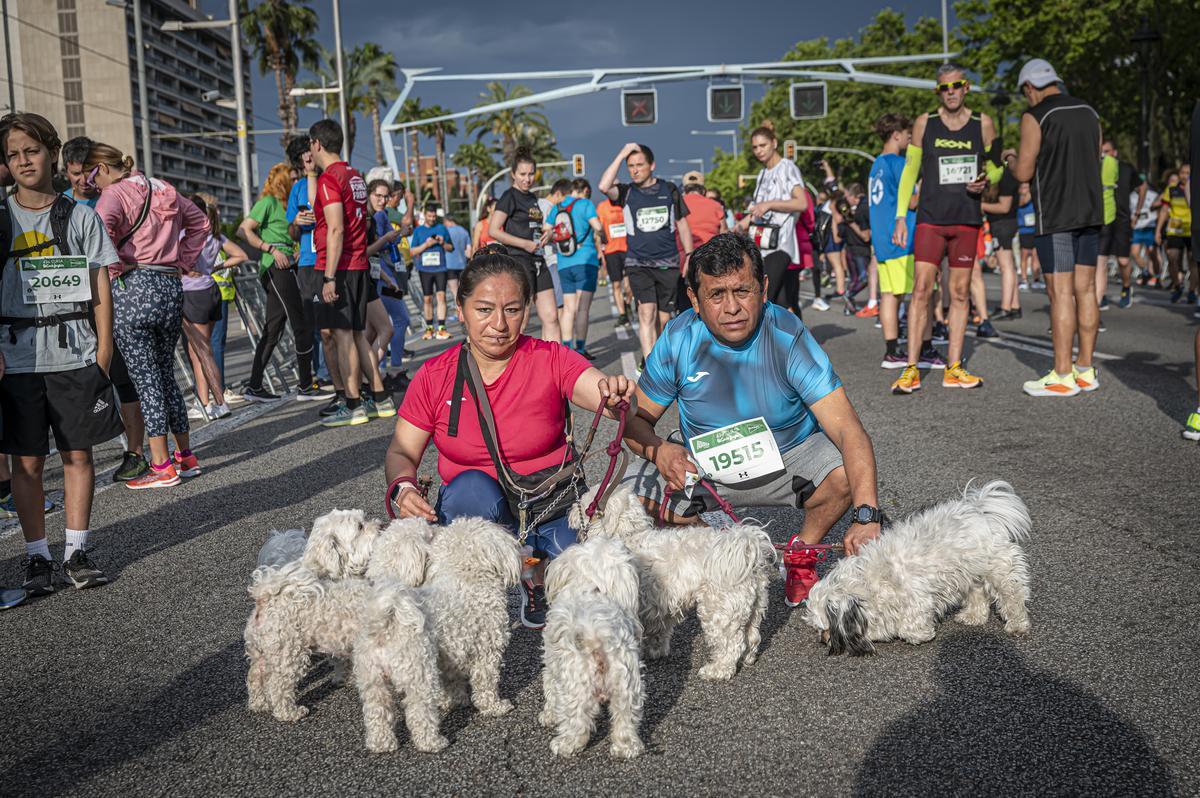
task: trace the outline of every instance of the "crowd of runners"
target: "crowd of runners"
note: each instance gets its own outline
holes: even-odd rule
[[[1054,367],[1020,386],[1031,397],[1067,397],[1101,388],[1093,356],[1103,310],[1129,308],[1134,291],[1165,291],[1171,302],[1197,303],[1200,290],[1188,164],[1166,173],[1157,189],[1121,157],[1091,106],[1067,94],[1051,64],[1037,58],[1024,65],[1018,83],[1027,103],[1018,141],[1007,147],[993,119],[968,107],[969,80],[961,67],[947,63],[936,70],[937,108],[914,119],[886,112],[873,125],[881,145],[865,183],[842,180],[825,160],[812,177],[783,155],[771,124],[755,128],[748,141],[760,168],[748,197],[726,200],[695,171],[679,185],[655,175],[655,153],[638,142],[620,148],[597,181],[560,179],[538,192],[539,164],[522,148],[512,158],[510,184],[473,225],[386,179],[367,180],[341,159],[342,129],[327,119],[287,144],[287,160],[268,169],[258,200],[232,240],[221,234],[222,210],[211,195],[186,196],[164,181],[143,176],[129,156],[83,137],[62,143],[50,123],[35,114],[13,113],[0,121],[5,201],[0,203],[0,246],[7,250],[0,295],[1,412],[0,509],[19,518],[26,544],[25,593],[52,593],[61,577],[79,589],[108,582],[88,551],[95,446],[124,434],[126,453],[113,478],[133,489],[169,488],[202,472],[189,443],[190,421],[224,418],[238,402],[281,402],[263,380],[286,329],[291,329],[299,400],[320,402],[319,423],[338,428],[398,416],[386,468],[399,512],[439,520],[484,514],[531,534],[546,558],[574,540],[563,508],[548,506],[531,521],[520,482],[560,468],[570,445],[562,436],[566,401],[613,416],[628,402],[627,447],[645,462],[628,477],[644,501],[671,522],[691,523],[713,505],[690,487],[702,476],[739,503],[804,507],[803,540],[816,544],[852,506],[856,525],[846,536],[849,552],[878,533],[880,520],[872,448],[827,357],[802,320],[807,313],[836,312],[876,320],[892,394],[914,394],[932,369],[946,388],[981,389],[985,380],[965,362],[965,336],[997,337],[996,324],[1021,318],[1023,294],[1044,289],[1050,298]],[[248,381],[239,392],[226,382],[225,354],[237,272],[256,271],[266,299]],[[594,295],[607,283],[620,326],[638,338],[637,381],[598,371],[588,345]],[[46,543],[43,477],[51,434],[65,471],[66,549],[55,558]],[[426,503],[415,470],[430,442],[437,448],[443,485],[436,506]],[[410,376],[412,313],[421,313],[422,341],[454,341]],[[811,562],[791,558],[788,595],[797,602],[816,575]],[[538,577],[529,575],[522,618],[537,627],[545,608]],[[654,426],[670,404],[678,404],[682,439],[658,437]],[[173,357],[181,339],[189,356],[191,397],[182,392]],[[982,275],[1000,273],[1000,302],[989,307]],[[732,369],[748,392],[734,400],[721,374]],[[1184,436],[1200,441],[1200,408],[1185,421]],[[479,408],[459,416],[465,382]],[[1109,260],[1115,261],[1119,292],[1109,298]],[[515,423],[547,434],[503,435]]]

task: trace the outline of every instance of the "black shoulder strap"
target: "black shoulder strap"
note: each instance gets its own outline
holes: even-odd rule
[[[115,247],[118,251],[125,245],[145,222],[148,216],[151,207],[153,188],[150,178],[146,178],[147,182],[147,193],[142,207],[138,217],[131,228],[116,242]]]
[[[12,222],[9,210],[7,198],[5,195],[4,189],[0,189],[0,259],[0,272],[2,272],[4,266],[7,262],[12,241]]]
[[[70,220],[76,204],[75,200],[63,194],[59,194],[50,210],[50,220],[51,228],[59,253],[64,256],[71,255],[69,240],[69,228]]]
[[[466,347],[464,343],[459,355],[451,403],[450,417],[448,423],[447,434],[451,437],[457,437],[458,427],[461,410],[462,393],[466,378]]]

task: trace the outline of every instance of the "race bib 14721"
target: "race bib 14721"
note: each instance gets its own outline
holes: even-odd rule
[[[938,162],[939,184],[944,185],[964,184],[972,182],[977,173],[977,157],[973,154],[968,155],[948,155],[939,157]]]

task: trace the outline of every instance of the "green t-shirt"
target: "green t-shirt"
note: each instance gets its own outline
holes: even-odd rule
[[[1101,170],[1103,197],[1104,224],[1110,224],[1116,219],[1116,189],[1119,179],[1119,165],[1117,159],[1112,156],[1103,156]]]
[[[277,245],[287,253],[294,254],[295,244],[288,232],[288,224],[285,207],[274,195],[267,195],[256,202],[248,215],[259,224],[257,232],[264,242]],[[268,252],[262,252],[260,259],[260,275],[274,264],[274,257]]]

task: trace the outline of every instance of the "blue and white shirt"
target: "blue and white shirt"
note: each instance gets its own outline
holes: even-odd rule
[[[898,154],[882,154],[873,162],[869,177],[869,216],[872,233],[872,243],[877,261],[881,262],[912,255],[916,216],[915,210],[909,210],[905,216],[908,234],[906,247],[899,247],[891,242],[895,224],[899,184],[905,164],[905,157]]]
[[[732,348],[717,340],[694,310],[686,311],[668,324],[647,359],[638,386],[650,400],[664,407],[677,401],[683,436],[687,439],[748,419],[763,417],[771,429],[781,454],[795,447],[821,428],[808,408],[842,385],[828,358],[802,321],[774,303],[766,303],[758,329],[747,342]]]

